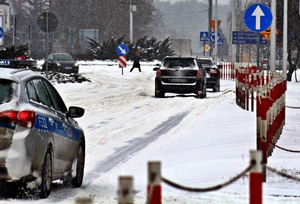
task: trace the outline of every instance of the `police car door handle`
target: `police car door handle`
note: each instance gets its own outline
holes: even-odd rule
[[[66,124],[63,124],[63,126],[64,130],[68,130],[66,129],[68,128]]]
[[[49,121],[52,126],[54,124],[54,120],[51,118],[49,118]]]

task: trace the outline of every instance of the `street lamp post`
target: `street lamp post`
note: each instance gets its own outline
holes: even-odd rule
[[[214,24],[215,28],[214,27],[215,31],[215,63],[217,63],[217,55],[218,51],[217,47],[218,48],[217,44],[218,44],[217,40],[218,41],[217,35],[218,37],[217,33],[218,35],[218,31],[217,29],[218,25],[217,21],[218,23],[218,19],[217,12],[218,14],[217,7],[217,0],[215,0],[215,26]]]
[[[272,20],[271,27],[271,31],[270,48],[270,71],[272,72],[276,72],[276,5],[277,1],[271,1],[271,10],[273,17],[274,20]]]
[[[284,25],[283,32],[283,77],[287,78],[287,32],[288,22],[287,18],[288,12],[288,5],[287,0],[284,0],[284,10],[283,17],[284,15],[284,20],[283,27]]]
[[[130,0],[130,8],[129,6],[130,10],[130,41],[132,44],[133,40],[133,13],[132,8],[133,10],[132,0]]]

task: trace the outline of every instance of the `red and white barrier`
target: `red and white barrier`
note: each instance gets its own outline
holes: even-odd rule
[[[262,196],[263,190],[263,186],[262,181],[263,177],[262,172],[263,171],[262,164],[262,152],[260,151],[252,151],[254,150],[250,151],[250,165],[252,162],[256,162],[255,163],[254,167],[250,170],[249,183],[249,196],[250,204],[262,204],[262,200],[263,200]]]
[[[251,106],[251,110],[254,111],[254,101],[256,98],[257,124],[257,149],[263,151],[263,163],[267,164],[267,157],[270,156],[274,148],[273,144],[275,144],[282,132],[283,127],[285,123],[285,101],[286,81],[282,74],[277,72],[270,74],[263,71],[254,66],[247,66],[241,65],[236,67],[236,101],[237,105],[246,110],[249,110],[249,106]]]
[[[148,163],[148,177],[147,196],[147,204],[162,204],[162,196],[161,177],[161,163],[158,161],[153,161]]]
[[[119,68],[126,68],[127,65],[126,60],[126,56],[122,56],[118,58],[119,64]]]
[[[133,185],[133,177],[131,176],[120,176],[119,178],[119,182],[118,199],[118,204],[133,204],[134,202]]]
[[[220,72],[220,77],[221,79],[225,79],[230,80],[228,79],[234,80],[235,78],[235,67],[233,63],[227,62],[222,62],[221,65],[222,65],[222,69],[220,70],[221,74]]]

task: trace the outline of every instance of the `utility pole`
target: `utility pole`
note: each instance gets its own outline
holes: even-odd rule
[[[212,31],[212,29],[210,25],[210,20],[212,20],[212,0],[209,0],[209,5],[208,20],[208,30],[210,34]],[[212,56],[212,49],[210,49],[209,52],[209,56]],[[209,42],[211,48],[211,43],[209,40]]]
[[[130,37],[129,38],[131,39],[129,39],[132,44],[133,40],[133,13],[132,8],[133,10],[132,0],[130,0],[130,4],[129,8],[130,12],[129,10],[130,14]]]
[[[218,14],[217,7],[217,2],[219,1],[215,0],[215,29],[214,27],[215,31],[215,63],[217,63],[218,48],[217,50],[218,46],[217,47],[218,43],[217,41],[218,41],[217,37],[218,31],[217,26],[218,28],[218,17],[217,12]]]
[[[283,32],[283,76],[286,80],[287,74],[287,41],[288,37],[287,33],[288,23],[288,4],[287,0],[284,0],[284,13],[283,11],[284,20],[283,27],[284,25]]]
[[[276,72],[276,5],[277,1],[271,1],[271,10],[273,17],[273,19],[271,25],[271,31],[270,48],[270,69],[271,73],[274,72],[272,73]]]
[[[133,40],[133,12],[136,12],[137,11],[137,7],[136,4],[143,4],[143,2],[138,2],[138,0],[120,0],[120,4],[129,4],[129,22],[130,20],[129,25],[129,40],[132,44]]]
[[[235,31],[236,29],[236,20],[235,5],[235,0],[231,0],[232,17],[232,31]],[[231,56],[231,62],[234,63],[236,62],[236,47],[233,43],[232,45]],[[231,33],[231,39],[232,38],[232,34]],[[232,39],[231,40],[232,43]]]

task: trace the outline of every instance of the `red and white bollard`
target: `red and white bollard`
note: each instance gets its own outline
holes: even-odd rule
[[[255,164],[251,170],[250,171],[250,179],[249,184],[250,182],[250,189],[249,187],[250,193],[250,204],[262,204],[262,197],[263,177],[262,170],[263,172],[262,159],[262,153],[261,151],[251,150],[250,153],[250,163],[255,162]]]
[[[162,196],[161,177],[161,163],[158,161],[153,161],[148,163],[148,177],[147,196],[147,204],[162,204]]]
[[[133,186],[133,177],[131,176],[120,176],[119,178],[119,182],[118,199],[118,204],[132,204],[134,203]]]

